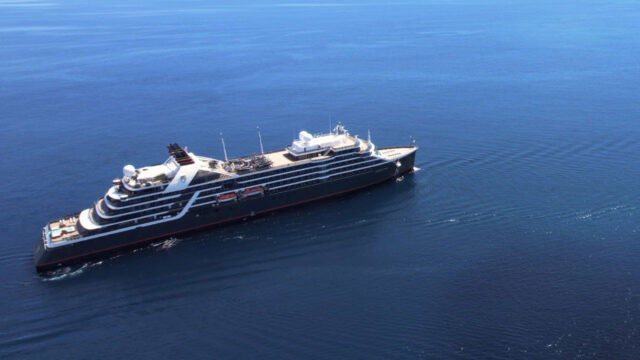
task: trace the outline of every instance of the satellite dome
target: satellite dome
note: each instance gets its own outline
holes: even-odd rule
[[[135,167],[132,165],[125,165],[123,168],[123,173],[124,177],[132,177],[135,173]]]
[[[310,141],[313,137],[311,134],[306,131],[302,131],[299,133],[299,137],[300,141],[306,142]]]

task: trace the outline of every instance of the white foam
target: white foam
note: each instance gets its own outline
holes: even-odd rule
[[[74,277],[83,273],[85,269],[92,265],[89,263],[84,263],[80,268],[74,269],[71,267],[65,267],[49,272],[43,278],[42,276],[42,281],[55,281],[62,280],[67,278]]]
[[[178,244],[181,240],[182,239],[174,238],[173,237],[163,241],[150,244],[150,248],[151,247],[157,250],[164,250],[172,248]],[[137,249],[133,251],[131,252],[135,252],[142,249]]]
[[[169,238],[163,242],[161,248],[164,249],[169,249],[177,245],[181,240],[176,238]]]

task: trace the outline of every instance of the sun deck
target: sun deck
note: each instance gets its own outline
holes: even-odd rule
[[[264,156],[272,162],[271,168],[283,167],[306,162],[326,159],[330,157],[330,155],[324,155],[324,152],[312,157],[297,159],[290,155],[289,151],[285,149],[269,153],[265,153]],[[348,142],[347,144],[336,149],[351,147],[359,143],[359,151],[361,152],[367,150],[370,144],[365,140],[349,136],[347,136]],[[335,148],[329,148],[325,149],[325,153]]]
[[[76,215],[59,220],[50,222],[45,230],[46,232],[46,236],[50,238],[50,241],[55,243],[73,239],[80,237],[80,235],[77,229],[77,223],[78,219]]]

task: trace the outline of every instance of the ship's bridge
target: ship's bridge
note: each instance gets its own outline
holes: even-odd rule
[[[170,187],[176,177],[181,178],[181,182],[185,183],[187,179],[191,180],[196,173],[200,169],[213,171],[215,166],[211,165],[215,163],[208,159],[200,157],[188,152],[177,144],[169,144],[168,146],[170,157],[163,163],[155,165],[136,168],[132,165],[126,165],[123,169],[123,178],[114,180],[114,185],[119,189],[121,184],[128,193],[136,193],[142,190],[150,190],[154,188],[160,189],[166,186]]]
[[[142,186],[143,187],[162,183],[171,178],[178,172],[180,166],[174,157],[169,157],[165,162],[159,165],[149,166],[136,169],[131,165],[125,166],[123,170],[123,178],[128,185],[135,188]]]
[[[186,148],[182,148],[177,143],[172,143],[167,146],[170,156],[165,162],[159,165],[149,166],[137,169],[131,165],[126,165],[123,169],[123,176],[122,181],[124,185],[133,191],[142,187],[147,187],[155,185],[159,185],[173,178],[179,171],[181,166],[194,164],[193,155],[187,152]]]
[[[187,151],[176,144],[169,144],[170,157],[161,164],[136,168],[132,165],[124,165],[122,178],[118,178],[113,181],[114,186],[110,188],[105,196],[111,199],[125,201],[133,196],[146,195],[153,193],[166,193],[181,190],[188,186],[194,178],[211,178],[232,175],[225,171],[218,160],[195,155]]]

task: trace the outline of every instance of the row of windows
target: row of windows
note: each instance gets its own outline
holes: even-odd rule
[[[341,173],[339,174],[330,176],[327,181],[331,181],[337,179],[353,176],[365,173],[371,171],[369,167],[363,169],[355,170],[361,167],[359,164],[356,164],[345,168],[337,169],[331,171],[328,173]],[[291,190],[312,185],[319,183],[323,181],[322,179],[318,179],[313,181],[304,182],[304,180],[316,177],[314,176],[307,176],[300,178],[283,182],[277,185],[285,185],[288,183],[294,183],[294,185],[290,186],[283,187],[275,190],[274,192],[290,191]],[[303,182],[301,184],[298,182]],[[349,171],[354,170],[356,171]]]
[[[101,233],[106,231],[110,231],[138,224],[156,220],[170,216],[175,216],[180,212],[186,203],[187,202],[181,202],[171,207],[167,213],[164,213],[157,216],[151,216],[141,219],[134,219],[147,215],[151,215],[155,211],[167,211],[163,209],[154,209],[154,211],[150,211],[139,213],[132,215],[117,219],[121,221],[132,217],[132,221],[128,221],[104,228],[99,229],[91,232],[92,234]],[[275,193],[280,193],[316,185],[323,182],[322,178],[299,183],[296,180],[296,183],[273,191]],[[332,181],[362,174],[369,172],[371,170],[367,168],[333,175],[327,181]],[[345,169],[357,168],[357,165],[355,165]],[[314,177],[311,175],[303,178],[305,179]],[[202,213],[203,211],[199,209],[198,213]],[[344,169],[339,169],[343,171],[349,171]]]
[[[275,190],[274,192],[278,192],[289,191],[318,184],[322,182],[322,179],[318,179],[312,180],[318,175],[313,174],[294,179],[290,179],[270,184],[275,187],[289,184],[293,184],[293,185],[280,188]],[[340,179],[365,173],[369,171],[367,168],[336,175],[331,176],[330,180]],[[333,170],[332,172],[342,172],[357,169],[359,165],[353,165],[345,168]],[[199,198],[194,205],[210,201],[212,199],[204,198]],[[142,216],[148,212],[145,212],[141,214],[137,214],[138,216]],[[181,209],[184,205],[184,203],[179,205]],[[310,180],[312,181],[305,181],[306,180]]]
[[[152,200],[162,195],[161,193],[163,192],[168,184],[147,189],[143,189],[132,191],[127,190],[122,183],[119,187],[119,191],[133,197],[144,195],[146,195],[157,192],[160,194],[145,199]],[[289,168],[284,168],[273,171],[271,171],[267,174],[263,172],[259,172],[253,175],[245,176],[241,180],[249,180],[256,179],[266,176],[264,175],[272,175],[293,170],[297,170],[316,165],[315,163],[311,162],[298,165],[298,166],[293,169]],[[195,185],[190,187],[189,190],[200,188],[203,185],[195,186],[199,184],[207,185],[203,183],[213,181],[219,177],[219,174],[215,173],[201,176],[197,175],[190,185]],[[359,148],[355,148],[336,152],[335,155],[342,155],[359,152]],[[133,199],[122,203],[131,204]]]
[[[293,171],[295,172],[287,173],[286,175],[263,177],[254,181],[246,182],[243,181],[243,186],[250,186],[272,181],[277,180],[290,179],[288,178],[294,177],[305,174],[316,174],[322,171],[322,167],[315,167],[313,168],[297,170]],[[357,163],[361,162],[363,159],[368,157],[357,156],[347,161],[342,160],[328,163],[324,166],[329,169],[333,167],[342,166],[346,164]],[[293,180],[295,181],[299,181],[300,177]],[[315,166],[318,164],[310,164]]]
[[[313,162],[307,162],[291,167],[286,167],[266,172],[261,172],[248,176],[242,177],[241,181],[251,180],[261,178],[267,176],[275,175],[280,173],[292,171],[302,170],[302,169],[318,165],[317,163]],[[356,149],[352,149],[340,152],[334,153],[337,155],[344,155],[350,153],[357,153],[359,149],[355,148]]]
[[[120,184],[117,189],[122,193],[124,193],[130,196],[138,196],[157,192],[162,191],[166,188],[166,185],[160,186],[153,186],[155,187],[136,189],[135,191],[131,191],[126,188],[124,184]]]
[[[312,174],[308,175],[295,178],[289,178],[283,181],[273,182],[275,183],[270,183],[269,187],[276,187],[296,182],[304,181],[305,180],[314,178],[318,176],[318,174]]]
[[[133,219],[156,213],[167,211],[167,209],[172,209],[177,208],[181,209],[186,204],[186,200],[185,202],[166,204],[166,206],[152,209],[130,214],[124,215],[116,218],[104,219],[98,215],[94,219],[100,224],[105,224],[124,221],[124,220]]]
[[[130,197],[127,201],[123,201],[116,199],[110,199],[111,203],[116,206],[125,206],[135,204],[141,202],[146,202],[155,200],[159,198],[165,197],[169,195],[161,192],[157,194],[152,196],[138,197],[140,198],[134,197]],[[181,192],[171,193],[171,195],[180,194],[191,194],[195,191],[212,185],[211,184],[207,184],[203,182],[202,184],[191,186]],[[217,173],[216,178],[220,176]]]
[[[318,184],[324,181],[321,178],[316,180],[300,183],[296,183],[290,186],[283,187],[275,190],[274,192],[284,192],[293,190]],[[363,169],[355,171],[336,175],[332,176],[325,181],[331,181],[344,178],[362,174],[366,173],[370,171],[369,169]]]
[[[271,176],[267,179],[261,178],[257,180],[241,184],[244,186],[250,186],[260,184],[265,180],[272,181],[277,180],[269,185],[272,186],[280,186],[295,182],[303,181],[317,176],[319,168],[309,168],[305,169],[307,165],[301,169],[285,175],[275,176]],[[128,212],[140,210],[176,201],[186,197],[190,197],[196,191],[193,187],[185,190],[180,199],[175,198],[156,202],[150,202],[160,197],[160,195],[153,196],[145,199],[146,204],[125,209],[118,211],[108,210],[104,212],[108,215],[116,214],[120,212]],[[332,163],[326,164],[329,169],[334,166],[340,166],[339,169],[330,170],[329,173],[334,173],[340,171],[355,169],[364,157],[356,157],[345,161],[343,160],[337,163]],[[222,191],[237,188],[235,180],[229,180],[221,184]],[[213,194],[221,190],[216,188],[202,192],[201,196]],[[351,164],[355,164],[345,168],[344,166]],[[299,175],[310,174],[306,176]]]
[[[114,231],[115,230],[140,224],[157,220],[161,218],[173,216],[177,215],[181,209],[175,209],[157,216],[150,216],[146,218],[141,219],[137,219],[116,224],[112,226],[104,227],[94,230],[90,231],[88,235],[94,235],[106,232]]]
[[[134,197],[126,201],[122,201],[114,199],[110,202],[116,206],[124,206],[134,204],[138,202],[143,202],[152,201],[167,195],[157,191],[163,190],[167,187],[165,186],[131,192],[125,189],[123,185],[119,186],[120,191]],[[248,186],[257,184],[264,182],[263,178],[269,176],[269,177],[281,173],[287,172],[288,174],[277,178],[293,176],[300,173],[299,171],[319,164],[312,162],[298,165],[292,168],[287,167],[265,173],[266,172],[259,172],[252,175],[242,177],[243,184]],[[211,185],[206,183],[214,180],[220,175],[216,174],[209,174],[210,179],[205,176],[196,177],[191,186],[183,191],[184,194],[188,194]],[[234,179],[221,183],[223,189],[232,189],[238,187]],[[351,153],[357,153],[357,149],[351,149],[340,153],[339,155]],[[146,195],[154,192],[158,192],[158,194],[153,196],[147,196],[136,199],[137,196]],[[256,178],[256,181],[252,181],[248,183],[243,183],[247,180],[252,180]],[[355,161],[363,157],[355,155]],[[313,169],[308,169],[307,172],[316,171]],[[326,164],[330,167],[333,162],[330,162]],[[216,186],[221,184],[217,182]],[[271,180],[272,178],[267,179]]]
[[[245,182],[243,181],[258,179],[263,178],[267,176],[271,176],[286,172],[300,170],[314,165],[314,163],[306,163],[291,167],[286,167],[271,171],[267,172],[258,172],[252,175],[244,176],[239,180]]]
[[[354,164],[356,165],[352,165],[345,167],[337,169],[330,170],[328,173],[331,174],[352,170],[361,167],[361,164]],[[369,166],[374,165],[380,162],[373,162],[369,164],[366,165]]]
[[[158,193],[157,195],[149,196],[138,198],[131,198],[131,199],[127,201],[123,201],[118,199],[111,199],[111,197],[109,201],[114,205],[117,206],[125,206],[135,204],[141,202],[145,202],[155,200],[159,198],[167,196],[165,195],[167,194]]]
[[[319,184],[323,182],[321,179],[317,179],[315,180],[314,180],[302,183],[294,184],[293,185],[280,188],[273,191],[275,193],[279,193],[293,190]]]
[[[268,179],[264,179],[264,174],[256,174],[249,177],[252,178],[258,178],[258,180],[241,184],[244,186],[249,186],[261,183],[265,180],[283,180],[270,184],[272,186],[279,186],[311,179],[317,175],[318,168],[304,169],[317,164],[310,163],[301,165],[295,169],[282,169],[282,171],[291,171],[286,175],[282,175],[273,177],[270,174]],[[100,208],[108,215],[113,215],[122,212],[131,212],[174,202],[191,196],[195,192],[195,188],[203,186],[196,186],[186,189],[180,198],[174,198],[157,202],[151,201],[160,198],[164,194],[160,194],[153,196],[145,197],[143,202],[150,202],[142,205],[117,211],[112,210],[105,206]],[[339,162],[327,163],[326,166],[330,168],[333,166],[343,166],[346,164],[358,163],[364,158],[361,156],[356,156],[347,161],[343,160]],[[229,180],[221,184],[222,190],[237,188],[236,180]],[[134,217],[138,217],[148,212],[142,212],[117,218],[119,220]],[[356,168],[359,165],[355,165],[346,168],[342,168],[328,171],[329,173],[348,170]],[[220,191],[217,187],[213,189],[204,191],[201,196],[213,194]],[[115,205],[123,202],[116,200],[110,200]],[[291,179],[291,177],[303,175],[301,174],[310,174],[308,175]],[[129,201],[124,205],[132,205]],[[158,209],[152,209],[157,211]]]
[[[359,170],[351,172],[339,174],[331,176],[330,180],[335,180],[345,178],[362,174],[366,173],[372,170],[368,169],[362,169],[360,170]]]
[[[173,197],[169,199],[160,200],[160,201],[146,203],[142,205],[134,206],[129,208],[113,210],[104,204],[104,202],[99,201],[99,205],[102,212],[109,216],[141,210],[161,205],[183,200],[190,198],[192,194],[183,194],[178,197]]]

